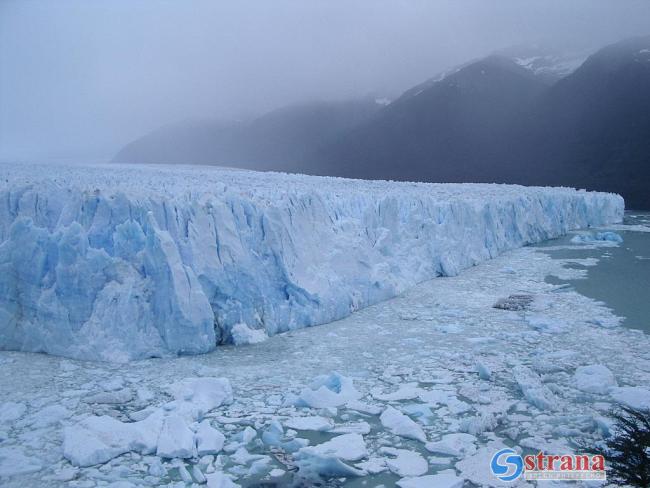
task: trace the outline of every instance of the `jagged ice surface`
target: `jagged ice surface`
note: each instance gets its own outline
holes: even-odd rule
[[[566,188],[531,188],[507,185],[396,183],[253,172],[204,167],[124,166],[57,166],[2,164],[0,168],[0,348],[42,352],[78,358],[122,361],[154,356],[205,353],[220,343],[233,342],[232,327],[244,323],[257,337],[340,319],[358,309],[399,294],[414,284],[438,276],[449,276],[510,249],[561,235],[572,229],[622,221],[624,203],[618,195],[579,191]]]

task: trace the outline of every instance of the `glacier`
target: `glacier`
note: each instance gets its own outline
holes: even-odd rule
[[[232,329],[250,331],[236,336],[259,338],[340,319],[361,308],[395,296],[418,283],[439,276],[450,276],[511,249],[566,234],[569,230],[622,222],[624,203],[619,195],[564,188],[549,188],[488,184],[442,184],[369,181],[245,171],[212,167],[104,165],[49,165],[4,163],[0,165],[0,349],[46,353],[80,359],[115,361],[209,352],[219,344],[234,342]]]

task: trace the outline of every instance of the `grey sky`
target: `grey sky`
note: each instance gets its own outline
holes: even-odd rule
[[[0,159],[79,160],[108,160],[123,144],[158,126],[189,117],[246,118],[289,103],[310,99],[338,99],[369,95],[392,97],[448,67],[514,44],[543,41],[573,48],[594,48],[627,36],[650,33],[650,3],[646,0],[486,0],[478,1],[364,0],[150,1],[141,0],[0,0]]]

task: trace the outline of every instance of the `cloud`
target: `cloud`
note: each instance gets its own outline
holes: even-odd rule
[[[552,0],[448,1],[420,0],[310,0],[154,1],[114,0],[110,2],[90,2],[86,0],[6,0],[0,3],[0,158],[58,159],[108,159],[126,142],[154,128],[176,120],[193,117],[246,118],[283,105],[310,99],[337,99],[372,95],[392,97],[446,68],[512,44],[543,41],[569,46],[594,47],[649,30],[650,1]]]

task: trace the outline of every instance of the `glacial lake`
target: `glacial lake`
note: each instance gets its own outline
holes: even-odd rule
[[[576,264],[571,266],[587,270],[587,279],[563,280],[553,276],[547,276],[546,281],[553,284],[570,284],[578,293],[603,302],[613,310],[615,314],[624,318],[622,325],[630,328],[637,329],[650,333],[650,232],[626,231],[619,228],[615,230],[623,239],[623,243],[615,247],[595,247],[573,244],[569,241],[576,233],[571,233],[561,238],[548,241],[537,246],[541,249],[559,246],[570,246],[570,249],[550,249],[544,251],[554,258],[584,258],[589,257],[598,259],[598,264],[586,267]],[[629,211],[625,214],[624,224],[650,227],[650,213]]]

